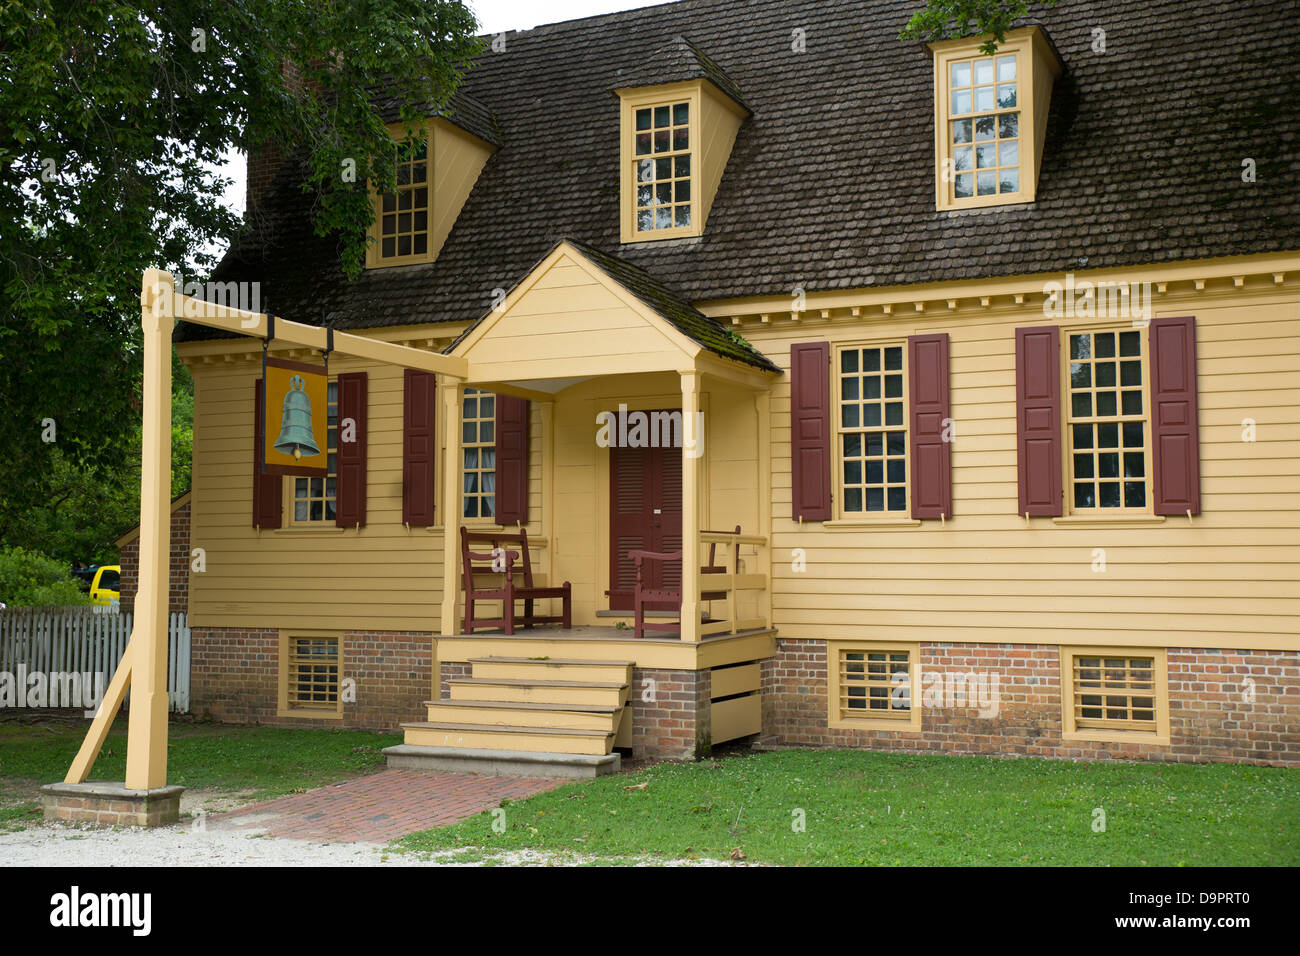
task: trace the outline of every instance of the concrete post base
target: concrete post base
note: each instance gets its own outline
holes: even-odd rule
[[[128,790],[122,782],[90,781],[80,784],[56,783],[41,787],[45,821],[88,824],[99,826],[122,826],[153,827],[169,825],[178,821],[180,812],[180,798],[185,788],[174,785],[148,790]]]

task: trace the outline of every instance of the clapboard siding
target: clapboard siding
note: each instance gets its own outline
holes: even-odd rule
[[[1300,645],[1300,298],[1290,282],[1276,288],[1188,297],[1156,314],[1196,316],[1202,514],[1136,526],[1062,524],[1017,514],[1015,328],[1048,323],[1039,307],[897,315],[865,321],[779,321],[744,328],[744,334],[779,365],[787,368],[791,343],[949,333],[950,407],[958,432],[952,455],[953,516],[914,527],[867,528],[792,522],[789,378],[776,379],[768,396],[769,432],[760,437],[754,394],[704,376],[705,454],[701,487],[703,527],[771,530],[774,624],[788,637],[1266,648]],[[251,442],[253,362],[195,364],[194,546],[207,548],[207,572],[193,575],[190,619],[197,625],[437,631],[443,567],[442,531],[401,526],[402,372],[335,356],[332,371],[369,371],[369,521],[362,530],[255,531],[251,528]],[[639,372],[637,352],[677,347],[630,316],[627,304],[574,263],[558,263],[487,337],[474,357],[535,366],[539,377],[600,374],[561,393],[547,412],[554,427],[544,435],[542,403],[534,402],[530,426],[529,533],[547,541],[534,558],[553,580],[573,582],[575,620],[591,624],[608,587],[608,452],[595,446],[595,415],[627,400],[633,408],[680,408],[680,382],[674,373]],[[1255,422],[1256,442],[1242,442],[1243,419]],[[807,572],[793,571],[796,547],[805,552]],[[1106,571],[1093,572],[1099,548],[1105,551]],[[441,453],[435,467],[437,486],[444,480]]]
[[[1202,514],[1139,527],[1071,526],[1017,516],[1014,329],[1048,323],[1039,309],[971,318],[914,316],[856,325],[844,323],[774,326],[745,332],[772,360],[788,368],[790,345],[821,337],[837,343],[875,336],[945,331],[951,335],[951,407],[958,437],[953,449],[953,518],[916,527],[855,528],[791,522],[790,401],[788,378],[772,389],[773,620],[783,636],[817,638],[1278,647],[1300,647],[1300,395],[1300,305],[1294,293],[1190,303],[1155,313],[1197,316]],[[1256,442],[1242,441],[1244,418],[1256,422]],[[793,571],[794,548],[805,551],[807,571]],[[1095,573],[1096,548],[1105,550],[1106,571]]]

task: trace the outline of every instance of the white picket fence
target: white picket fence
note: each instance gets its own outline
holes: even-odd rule
[[[107,688],[125,650],[132,626],[133,615],[102,607],[0,608],[0,673],[17,674],[21,664],[26,674],[50,673],[103,674],[103,687]],[[188,713],[190,698],[191,632],[184,613],[170,613],[168,633],[168,688],[171,711]]]

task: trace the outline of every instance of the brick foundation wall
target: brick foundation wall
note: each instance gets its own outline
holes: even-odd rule
[[[1059,651],[1054,645],[920,643],[921,675],[941,673],[950,686],[955,675],[998,674],[997,713],[983,716],[956,693],[936,706],[923,706],[921,732],[828,728],[827,643],[819,640],[780,639],[776,656],[763,663],[764,731],[787,745],[854,747],[882,750],[1030,756],[1091,760],[1134,759],[1175,762],[1243,762],[1300,767],[1300,652],[1170,648],[1167,652],[1170,744],[1132,743],[1063,740]],[[1254,682],[1252,702],[1246,691],[1247,678]]]
[[[401,722],[425,719],[424,702],[430,698],[433,636],[427,632],[343,631],[343,678],[355,680],[355,702],[344,701],[342,719],[286,717],[278,716],[279,629],[192,628],[191,711],[198,716],[225,722],[290,727],[323,727],[397,731]]]
[[[675,759],[692,759],[709,755],[711,746],[709,719],[710,703],[710,675],[708,671],[696,671],[642,668],[634,668],[629,700],[633,716],[633,756]]]
[[[191,506],[187,503],[171,513],[171,533],[169,579],[169,613],[185,612],[188,607],[188,589],[190,565],[190,530]],[[120,590],[120,605],[123,613],[132,611],[139,582],[139,538],[121,547],[119,564],[121,569]]]

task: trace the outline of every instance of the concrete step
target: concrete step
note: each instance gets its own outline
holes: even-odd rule
[[[435,723],[465,723],[483,725],[616,732],[621,707],[600,705],[485,701],[444,700],[426,702],[428,721]]]
[[[562,704],[582,704],[617,707],[623,706],[627,702],[629,691],[628,684],[616,682],[585,682],[581,681],[456,678],[448,681],[452,701],[491,701]]]
[[[559,754],[604,755],[610,753],[614,736],[613,732],[518,726],[436,722],[402,723],[404,743],[408,745],[475,750],[512,751]]]
[[[484,774],[504,776],[549,777],[569,779],[588,779],[619,771],[622,759],[618,753],[598,754],[551,753],[519,750],[491,750],[402,744],[384,749],[389,768],[397,769]]]

